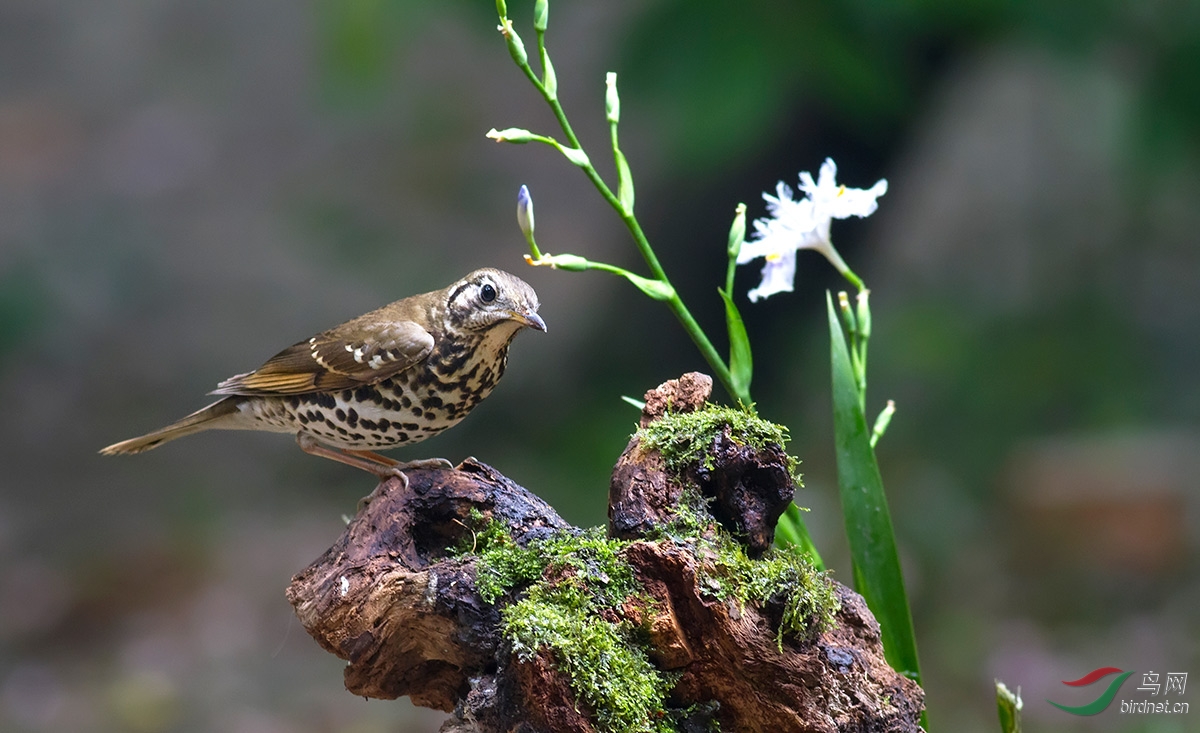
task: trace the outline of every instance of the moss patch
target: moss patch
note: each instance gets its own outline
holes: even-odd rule
[[[748,556],[743,545],[717,524],[707,510],[707,500],[692,488],[686,488],[681,495],[675,518],[664,529],[660,536],[691,548],[696,555],[717,559],[702,565],[700,584],[702,592],[723,601],[733,600],[744,606],[748,603],[764,608],[777,608],[781,612],[775,634],[780,650],[785,638],[801,641],[813,638],[831,627],[840,604],[826,573],[820,571],[796,548],[770,548],[757,560]]]
[[[716,405],[709,405],[700,410],[683,413],[667,413],[634,434],[644,447],[658,451],[663,457],[668,469],[677,473],[703,460],[706,468],[713,469],[713,459],[709,451],[715,439],[728,428],[732,441],[761,451],[770,445],[778,445],[781,449],[786,447],[789,437],[786,427],[765,420],[746,410]],[[788,471],[799,481],[797,472],[798,460],[788,455]]]
[[[588,590],[603,607],[616,607],[628,597],[641,590],[628,565],[619,555],[627,543],[607,538],[602,527],[576,533],[558,532],[545,539],[532,541],[525,547],[519,546],[505,527],[497,522],[491,521],[477,534],[475,553],[478,557],[476,585],[482,597],[490,603],[494,603],[509,590],[531,585],[539,581],[568,583]]]
[[[524,596],[501,610],[503,633],[518,657],[528,661],[542,649],[549,650],[568,677],[577,699],[593,708],[599,730],[615,733],[664,733],[675,730],[665,712],[665,699],[673,683],[671,676],[658,670],[650,661],[639,638],[641,630],[612,612],[628,598],[643,592],[620,553],[629,543],[607,538],[600,527],[579,533],[561,532],[520,548],[501,524],[490,521],[476,537],[477,586],[485,600],[494,603],[511,590],[525,588]]]
[[[644,630],[625,619],[618,611],[628,598],[647,597],[622,554],[631,543],[606,537],[601,527],[581,532],[560,532],[520,547],[502,524],[476,517],[480,527],[463,553],[477,556],[477,588],[488,603],[516,597],[501,610],[502,633],[518,657],[526,660],[547,649],[567,676],[577,700],[593,709],[598,729],[609,733],[664,733],[677,730],[690,711],[666,709],[666,699],[676,677],[657,669],[647,656]],[[685,491],[678,518],[656,539],[689,549],[700,562],[702,593],[721,600],[759,606],[779,615],[776,638],[781,649],[785,638],[809,639],[831,625],[838,606],[830,581],[796,552],[771,550],[761,559],[750,559],[740,544],[714,521],[698,493]]]
[[[534,586],[526,596],[502,611],[503,631],[518,657],[529,660],[541,649],[549,649],[570,679],[570,684],[578,699],[595,710],[597,728],[615,733],[666,733],[675,729],[666,717],[665,700],[672,683],[671,677],[655,668],[636,639],[636,630],[627,622],[610,623],[600,614],[603,609],[586,590],[572,583],[556,585],[541,584]]]
[[[749,559],[741,545],[726,537],[718,548],[718,558],[713,572],[706,574],[703,588],[722,600],[735,600],[741,604],[751,603],[760,607],[779,607],[780,617],[776,631],[776,641],[781,652],[785,637],[801,641],[813,638],[831,627],[840,603],[825,575],[816,570],[808,560],[795,549],[770,548],[760,559]]]

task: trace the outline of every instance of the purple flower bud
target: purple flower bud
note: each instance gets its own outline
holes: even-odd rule
[[[526,185],[521,185],[518,195],[517,216],[519,227],[527,239],[532,239],[535,225],[532,198]]]

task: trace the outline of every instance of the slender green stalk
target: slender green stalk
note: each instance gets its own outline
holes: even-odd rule
[[[746,405],[753,404],[748,389],[738,389],[733,380],[729,368],[673,287],[645,234],[633,213],[627,210],[589,161],[579,166],[601,195],[618,214],[631,234],[638,249],[655,279],[660,281],[675,294],[665,301],[712,369],[716,377],[734,399]],[[557,120],[570,147],[576,149],[582,149],[578,138],[572,128],[556,93],[550,93],[526,60],[514,59],[528,79],[543,97]],[[549,57],[545,50],[544,31],[538,30],[539,55],[548,63]],[[614,129],[612,142],[616,143],[616,134]]]
[[[734,274],[745,231],[745,206],[740,204],[729,237],[725,289],[718,291],[724,300],[730,343],[730,359],[725,361],[696,321],[671,283],[633,212],[634,190],[628,163],[620,149],[618,136],[619,108],[615,74],[610,73],[606,80],[606,111],[619,188],[615,194],[595,169],[571,126],[557,95],[557,81],[545,43],[547,4],[540,1],[535,7],[535,27],[539,57],[543,70],[542,79],[532,69],[522,43],[507,17],[505,4],[500,0],[497,7],[510,52],[515,62],[551,109],[565,137],[565,145],[553,139],[521,130],[492,131],[488,137],[516,143],[536,141],[552,145],[580,168],[625,224],[652,275],[645,278],[616,266],[589,261],[574,255],[543,255],[536,247],[530,226],[526,236],[531,247],[530,263],[574,270],[596,269],[624,277],[650,297],[666,302],[729,395],[747,409],[754,408],[749,387],[752,374],[752,357],[744,325],[733,299]],[[819,566],[824,567],[797,507],[792,505],[779,524],[779,536],[782,543],[798,546]],[[527,201],[528,208],[521,216],[531,217],[531,204]],[[853,276],[843,262],[839,269]]]
[[[886,496],[874,449],[895,407],[889,405],[869,433],[862,406],[865,396],[846,338],[831,297],[826,296],[830,334],[834,432],[839,491],[850,549],[855,588],[864,598],[880,625],[885,657],[894,669],[920,684],[921,680],[915,635]],[[864,318],[861,310],[855,320],[862,332]],[[921,723],[927,728],[924,712]],[[841,309],[845,321],[846,309]]]

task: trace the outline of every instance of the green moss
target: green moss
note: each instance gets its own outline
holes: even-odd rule
[[[479,526],[462,553],[476,555],[477,586],[488,603],[516,595],[516,600],[501,609],[502,633],[518,657],[528,659],[545,649],[568,676],[576,698],[594,710],[598,729],[610,733],[668,733],[677,729],[689,711],[667,711],[666,700],[675,676],[658,670],[647,657],[644,629],[634,626],[618,611],[631,596],[643,603],[649,601],[623,556],[629,542],[607,538],[601,528],[578,532],[558,532],[520,548],[503,525],[474,516]],[[830,625],[838,604],[828,580],[797,553],[772,550],[759,560],[749,558],[740,544],[719,526],[708,513],[705,501],[697,492],[685,492],[676,520],[656,539],[690,549],[703,567],[700,580],[702,591],[713,598],[780,610],[777,640],[781,650],[784,638],[808,639]]]
[[[508,590],[519,585],[526,585],[538,579],[546,567],[535,547],[521,547],[513,539],[507,529],[499,522],[489,521],[473,536],[473,547],[463,548],[465,552],[472,552],[478,556],[476,586],[483,598],[489,603],[494,603]],[[482,523],[482,516],[472,516],[475,522]]]
[[[702,591],[723,601],[733,600],[744,606],[749,603],[759,607],[775,607],[781,609],[780,621],[776,629],[776,639],[780,649],[785,637],[800,640],[810,639],[831,627],[840,604],[826,574],[816,569],[806,557],[795,548],[771,548],[759,559],[752,559],[746,554],[744,546],[718,525],[707,510],[707,500],[691,487],[682,492],[675,517],[659,537],[692,547],[698,556],[716,559],[702,565],[700,585]]]
[[[728,426],[731,439],[738,444],[761,450],[772,444],[784,449],[789,439],[787,429],[783,426],[769,422],[746,410],[708,404],[701,410],[683,413],[667,413],[644,428],[640,428],[635,435],[644,447],[656,450],[662,455],[669,470],[679,472],[703,459],[706,468],[713,469],[713,459],[709,450],[715,440]],[[798,461],[789,455],[788,471],[795,477]]]
[[[759,559],[750,559],[740,544],[726,537],[718,545],[718,559],[712,572],[707,574],[701,586],[723,600],[733,599],[743,605],[750,603],[760,607],[776,606],[782,610],[776,632],[776,641],[781,652],[785,636],[801,641],[811,639],[831,627],[840,604],[826,575],[814,568],[807,558],[794,549],[771,548]]]
[[[531,541],[526,547],[518,546],[504,526],[494,521],[489,523],[475,536],[476,548],[474,553],[478,556],[476,585],[485,601],[494,603],[509,590],[538,582],[548,575],[589,589],[603,606],[616,607],[626,598],[637,593],[640,589],[628,565],[619,555],[627,543],[607,538],[602,527],[577,533],[557,532],[545,539]]]
[[[575,583],[563,583],[557,585],[539,584],[532,587],[526,597],[502,610],[504,634],[519,657],[529,659],[541,649],[548,649],[569,678],[577,699],[594,709],[598,729],[614,733],[667,733],[674,729],[666,715],[665,699],[673,680],[651,663],[641,645],[637,643],[635,630],[627,623],[613,623],[604,619],[594,596]]]
[[[474,552],[477,556],[477,587],[487,602],[495,602],[511,590],[524,588],[524,596],[500,610],[504,635],[519,658],[528,659],[544,648],[567,675],[577,699],[594,709],[599,730],[615,733],[666,733],[674,729],[665,715],[665,698],[672,684],[671,676],[659,671],[649,660],[640,639],[640,630],[607,610],[619,608],[626,599],[642,595],[642,590],[620,553],[630,543],[607,538],[600,527],[579,533],[559,532],[521,548],[502,525],[495,521],[487,523],[474,537]]]

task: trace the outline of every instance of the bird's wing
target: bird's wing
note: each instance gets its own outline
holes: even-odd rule
[[[405,321],[365,324],[353,321],[344,326],[325,332],[282,351],[257,370],[226,379],[210,394],[252,396],[288,395],[353,388],[377,382],[400,373],[425,359],[433,349],[434,337],[416,322]]]

